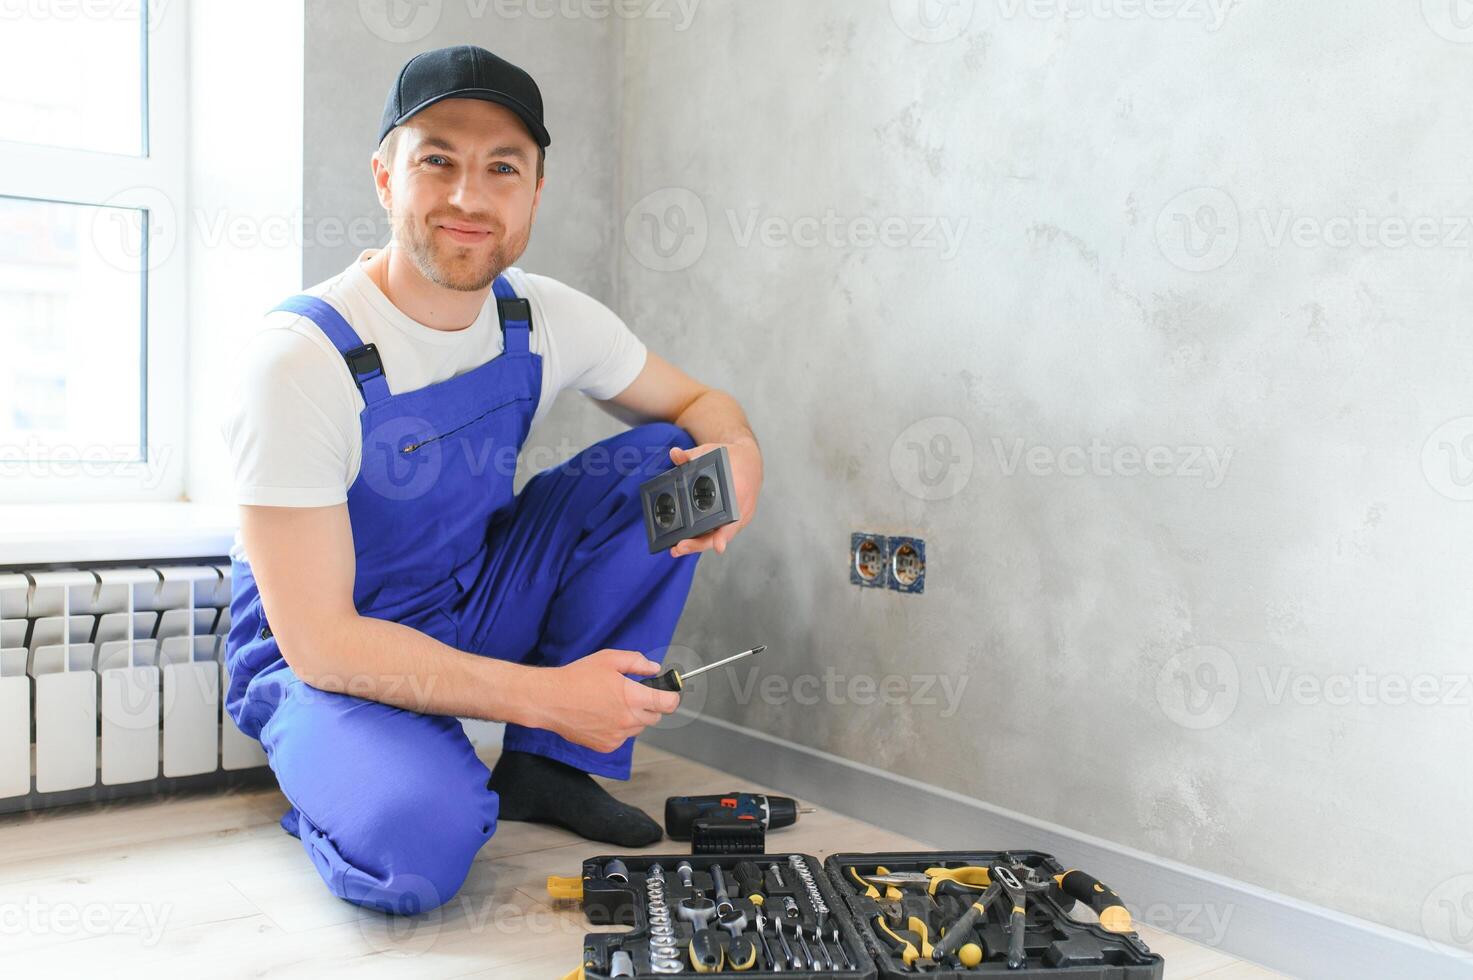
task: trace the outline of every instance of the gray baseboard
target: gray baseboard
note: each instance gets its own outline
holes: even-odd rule
[[[1369,980],[1402,977],[1430,980],[1473,977],[1473,961],[1466,952],[1434,945],[1432,941],[990,805],[984,802],[715,719],[682,713],[662,727],[647,729],[642,739],[657,747],[771,787],[799,799],[947,849],[1035,849],[1054,854],[1064,863],[1084,868],[1122,893],[1137,920],[1295,977]]]

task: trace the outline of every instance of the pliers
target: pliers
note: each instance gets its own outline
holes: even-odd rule
[[[904,887],[910,885],[921,885],[926,887],[928,893],[934,896],[943,885],[950,884],[963,893],[983,890],[993,882],[988,868],[971,866],[956,868],[930,867],[923,872],[908,872],[886,873],[884,868],[876,868],[876,874],[859,877],[868,884]]]
[[[901,894],[895,883],[885,879],[896,878],[906,878],[905,874],[890,874],[885,867],[877,867],[874,875],[868,876],[861,875],[856,867],[851,866],[848,870],[850,875],[858,885],[863,895],[877,901],[885,901],[893,904],[900,902]],[[875,882],[886,886],[884,896],[875,886]]]
[[[957,952],[968,942],[973,928],[986,913],[987,908],[1002,893],[1002,885],[994,881],[968,908],[963,915],[946,929],[943,936],[933,949],[933,957],[939,961],[943,961],[949,956]]]
[[[893,927],[883,914],[876,914],[873,920],[873,931],[877,938],[899,956],[907,969],[923,971],[936,968],[938,964],[932,955],[932,947],[923,936],[909,929]]]
[[[1022,968],[1025,964],[1026,908],[1026,888],[1008,867],[999,865],[993,867],[993,875],[1006,893],[1011,904],[1008,926],[1009,940],[1007,956],[1007,965],[1010,970]]]
[[[1019,866],[1029,881],[1026,886],[1008,865],[996,865],[991,868],[972,866],[957,868],[932,867],[920,872],[883,873],[864,877],[865,882],[890,886],[925,885],[928,893],[933,896],[942,891],[972,895],[980,894],[963,915],[947,929],[939,945],[929,950],[928,955],[940,960],[955,952],[963,945],[973,926],[999,894],[1006,893],[1011,905],[1008,920],[1008,969],[1018,969],[1025,965],[1026,895],[1028,891],[1042,891],[1052,886],[1047,880],[1039,881],[1026,866]],[[924,921],[917,930],[915,917],[910,916],[905,923],[915,936],[924,931]]]
[[[1096,913],[1102,928],[1112,933],[1129,933],[1134,931],[1131,914],[1117,894],[1094,877],[1077,869],[1070,869],[1060,874],[1044,875],[1039,869],[1025,863],[1018,862],[1011,865],[1011,869],[1020,879],[1028,892],[1045,891],[1055,886],[1067,897],[1084,904]]]

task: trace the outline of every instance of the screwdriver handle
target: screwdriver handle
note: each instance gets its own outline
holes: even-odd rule
[[[683,682],[679,670],[671,669],[661,674],[643,679],[638,683],[656,690],[678,692],[683,689]]]
[[[753,861],[743,861],[735,865],[734,874],[744,896],[754,901],[759,906],[763,904],[762,898],[763,884],[761,871]]]
[[[641,680],[640,683],[658,690],[679,691],[683,689],[684,677],[678,670],[672,669],[658,676]],[[760,653],[766,649],[766,644],[753,648],[712,663],[695,668],[686,673],[692,677],[741,659]]]

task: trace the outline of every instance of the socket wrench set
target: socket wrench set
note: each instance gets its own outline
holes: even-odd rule
[[[634,927],[630,932],[590,934],[585,939],[582,975],[587,980],[672,974],[744,973],[754,977],[850,978],[854,980],[875,980],[876,967],[847,913],[837,910],[840,901],[819,860],[804,854],[700,855],[597,857],[583,864],[582,901],[586,917],[596,925],[622,924]]]
[[[899,978],[925,972],[943,980],[962,980],[979,975],[1068,978],[1072,980],[1162,980],[1165,961],[1142,943],[1120,898],[1104,884],[1037,851],[839,853],[822,862],[805,854],[707,854],[592,858],[584,863],[582,880],[556,879],[580,888],[584,914],[595,925],[628,925],[631,931],[586,935],[582,968],[573,975],[592,980],[672,974],[745,973],[758,978]]]

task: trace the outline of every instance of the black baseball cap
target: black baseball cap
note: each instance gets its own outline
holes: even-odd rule
[[[423,52],[410,59],[402,68],[386,101],[378,138],[380,144],[389,131],[416,113],[438,102],[452,98],[475,98],[502,105],[516,113],[524,123],[539,146],[546,147],[551,141],[543,122],[543,105],[539,87],[528,73],[485,49],[474,45],[459,45]]]

